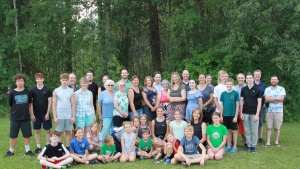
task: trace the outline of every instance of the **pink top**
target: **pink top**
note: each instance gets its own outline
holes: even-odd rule
[[[163,91],[161,91],[160,103],[169,103],[169,101],[167,97],[167,95],[164,95]]]

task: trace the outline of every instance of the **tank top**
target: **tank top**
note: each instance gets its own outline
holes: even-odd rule
[[[164,95],[163,91],[161,91],[160,103],[169,103],[169,101],[167,97],[167,95]]]
[[[166,133],[167,127],[166,120],[165,118],[162,122],[158,122],[156,118],[155,121],[155,126],[154,124],[155,133],[154,133],[156,137],[162,136],[164,137]]]
[[[142,108],[143,105],[142,100],[143,99],[142,94],[140,89],[139,88],[139,93],[138,93],[132,88],[129,89],[133,90],[134,94],[134,98],[133,102],[136,110],[137,110],[141,108]],[[130,103],[128,108],[129,112],[132,112],[130,105]]]
[[[192,127],[193,125],[194,130],[194,134],[200,141],[202,138],[202,123],[204,122],[197,122],[199,123],[194,124],[196,123],[191,123]]]

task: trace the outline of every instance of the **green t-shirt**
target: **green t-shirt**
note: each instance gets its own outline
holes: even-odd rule
[[[144,139],[140,139],[139,141],[138,148],[139,148],[143,151],[149,152],[151,150],[152,146],[152,139],[150,138],[149,137],[147,142],[144,141]]]
[[[220,146],[223,140],[223,136],[228,134],[228,130],[227,129],[224,125],[221,124],[217,127],[213,125],[209,125],[206,130],[206,133],[209,137],[211,143],[214,148],[216,148]]]
[[[132,86],[132,82],[129,80],[127,80],[125,84],[126,85],[125,88],[124,92],[127,93],[128,93],[128,89]],[[119,87],[117,82],[114,87],[114,91],[118,91],[118,87]],[[121,78],[121,80],[122,80],[122,79]]]
[[[235,116],[236,110],[236,102],[240,101],[240,98],[238,92],[234,90],[230,91],[232,92],[228,92],[226,91],[222,92],[221,96],[220,101],[223,102],[223,116]]]
[[[105,143],[101,146],[100,153],[100,154],[107,155],[109,156],[115,153],[116,153],[116,148],[115,144],[109,147],[108,147],[106,143]]]

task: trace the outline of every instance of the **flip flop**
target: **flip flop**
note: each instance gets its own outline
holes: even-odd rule
[[[263,146],[267,148],[271,146],[267,144],[265,144],[265,145]]]
[[[276,147],[280,147],[282,146],[278,143],[279,144],[275,144]]]

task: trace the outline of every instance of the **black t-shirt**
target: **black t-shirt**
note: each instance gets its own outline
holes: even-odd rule
[[[42,153],[41,151],[42,156],[47,156],[48,158],[57,157],[58,157],[58,158],[63,156],[66,152],[65,151],[66,148],[65,147],[62,143],[59,142],[57,146],[55,146],[55,147],[50,144],[49,144],[45,147],[43,148]]]
[[[48,100],[49,96],[51,99],[52,95],[52,91],[49,88],[45,86],[41,89],[38,89],[36,86],[31,89],[31,90],[33,102],[33,108],[34,114],[36,118],[40,118],[44,117],[47,112],[48,104]]]
[[[96,111],[96,103],[98,92],[98,85],[94,82],[91,83],[93,84],[89,84],[88,89],[89,90],[93,93],[93,100],[94,108]]]
[[[14,120],[30,120],[29,108],[29,104],[32,103],[32,99],[31,92],[27,89],[22,90],[24,91],[18,91],[12,90],[9,95],[9,105],[11,108],[11,119]]]
[[[243,111],[244,114],[249,114],[253,115],[256,114],[258,103],[257,99],[260,98],[262,98],[262,93],[259,88],[255,85],[251,88],[250,90],[248,86],[243,87],[241,90],[241,97],[243,97],[244,98]]]

